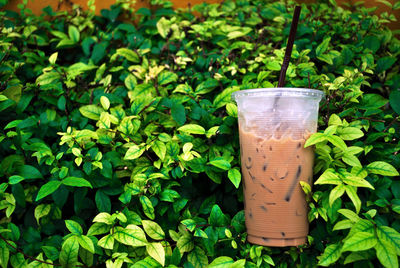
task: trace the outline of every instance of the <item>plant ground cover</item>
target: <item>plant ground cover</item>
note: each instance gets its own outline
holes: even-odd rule
[[[327,96],[320,107],[319,130],[307,143],[316,147],[315,186],[302,184],[310,205],[310,232],[307,244],[299,247],[271,248],[246,243],[237,123],[237,108],[231,99],[231,93],[241,89],[276,86],[295,2],[238,0],[174,11],[168,1],[157,1],[159,8],[155,10],[141,9],[131,16],[139,16],[137,25],[119,21],[120,14],[130,12],[123,3],[102,11],[102,17],[77,9],[70,13],[53,11],[46,7],[42,16],[33,16],[22,6],[20,13],[0,11],[0,210],[0,267],[7,267],[140,267],[312,267],[316,266],[397,267],[400,253],[400,193],[399,170],[400,106],[399,75],[400,42],[384,24],[395,18],[391,14],[373,15],[371,10],[358,6],[351,11],[340,8],[332,0],[303,6],[295,44],[285,87],[308,87],[323,90]],[[392,8],[400,8],[399,1]]]

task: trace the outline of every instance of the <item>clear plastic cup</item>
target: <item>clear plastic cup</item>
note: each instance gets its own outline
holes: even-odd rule
[[[299,182],[301,180],[312,184],[314,152],[312,147],[304,148],[305,140],[317,130],[317,124],[319,103],[323,96],[323,92],[311,89],[293,88],[268,88],[266,89],[253,89],[234,92],[232,96],[237,103],[238,107],[239,130],[245,213],[246,226],[248,235],[247,239],[250,243],[268,246],[297,246],[305,243],[308,232],[308,206]]]

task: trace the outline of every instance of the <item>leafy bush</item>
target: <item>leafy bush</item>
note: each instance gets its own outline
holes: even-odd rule
[[[327,96],[321,105],[319,124],[320,131],[307,141],[316,147],[315,186],[302,185],[309,198],[311,226],[307,244],[299,247],[271,248],[246,243],[242,197],[236,106],[231,99],[231,93],[240,89],[276,86],[294,6],[293,2],[229,0],[220,5],[200,5],[189,11],[173,11],[165,0],[157,10],[141,9],[136,13],[138,26],[118,20],[124,5],[116,5],[96,16],[76,8],[73,13],[55,12],[46,7],[42,16],[32,16],[23,6],[20,13],[1,11],[0,58],[0,177],[0,208],[4,213],[0,221],[0,265],[16,267],[93,267],[105,264],[109,267],[206,267],[270,267],[304,267],[353,264],[357,267],[380,265],[397,268],[400,251],[400,182],[394,178],[400,166],[399,150],[400,78],[399,72],[400,42],[384,24],[394,19],[390,14],[372,15],[370,9],[358,7],[351,11],[340,8],[332,1],[303,6],[292,62],[287,72],[287,87],[309,87],[324,90]]]

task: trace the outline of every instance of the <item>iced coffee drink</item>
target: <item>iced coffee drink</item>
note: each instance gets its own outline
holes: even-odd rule
[[[311,185],[312,181],[314,153],[312,147],[304,148],[305,141],[311,133],[316,132],[318,105],[322,95],[319,91],[304,89],[278,89],[263,89],[240,91],[235,93],[235,99],[238,103],[242,180],[243,184],[246,228],[248,235],[248,241],[255,244],[270,246],[294,246],[304,244],[308,233],[308,206],[299,182],[304,181]]]

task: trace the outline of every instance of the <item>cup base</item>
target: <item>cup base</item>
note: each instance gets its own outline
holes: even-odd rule
[[[290,238],[271,238],[248,235],[247,238],[248,242],[254,244],[265,246],[280,247],[293,246],[297,246],[302,245],[306,243],[306,237]]]

